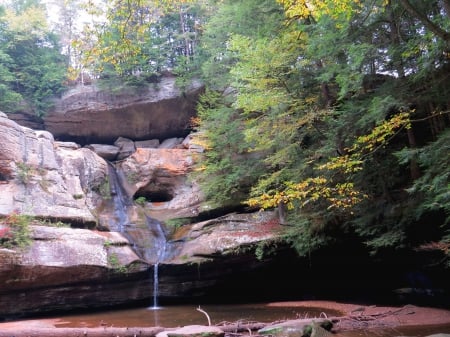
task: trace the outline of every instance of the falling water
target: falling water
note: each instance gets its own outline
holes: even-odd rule
[[[146,222],[150,233],[146,232],[139,235],[136,234],[138,229],[131,224],[128,215],[127,208],[132,205],[131,199],[124,189],[117,171],[111,163],[109,166],[109,176],[111,193],[117,230],[127,237],[128,241],[133,244],[134,250],[141,258],[147,261],[154,261],[153,276],[153,306],[149,309],[159,309],[158,303],[159,291],[159,264],[165,259],[166,251],[167,241],[163,226],[159,221],[150,217],[146,217]],[[145,235],[153,237],[153,241],[151,245],[143,239]]]
[[[158,302],[159,285],[158,274],[158,268],[159,264],[158,262],[154,264],[154,275],[153,294],[153,305],[152,309],[159,309]]]
[[[124,228],[129,221],[128,217],[127,208],[131,203],[126,193],[124,192],[117,173],[116,170],[112,164],[108,164],[109,174],[109,184],[111,192],[114,210],[115,217],[118,231],[122,233],[124,232]]]
[[[155,236],[156,260],[153,270],[153,306],[149,309],[159,309],[158,303],[159,291],[159,263],[164,260],[165,255],[166,251],[167,241],[162,225],[159,221],[151,218],[147,218],[147,223],[150,229],[151,229]]]

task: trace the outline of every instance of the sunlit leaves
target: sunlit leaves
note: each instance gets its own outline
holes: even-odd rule
[[[360,9],[361,3],[359,0],[284,0],[276,0],[285,7],[287,18],[299,18],[306,19],[310,17],[314,19],[320,19],[324,14],[335,18],[341,18],[349,19],[354,11]]]
[[[410,126],[409,113],[405,112],[396,115],[384,122],[374,128],[371,133],[357,138],[352,147],[347,149],[347,153],[339,156],[329,158],[324,164],[317,165],[316,169],[325,173],[316,177],[308,178],[297,183],[291,182],[286,182],[284,188],[280,190],[274,190],[247,201],[249,205],[254,206],[258,205],[263,208],[271,208],[276,206],[281,203],[287,204],[289,208],[294,208],[294,201],[299,201],[301,207],[324,199],[328,204],[328,208],[350,209],[361,201],[367,196],[356,188],[352,180],[352,174],[359,171],[363,170],[364,159],[378,148],[387,144],[390,139],[402,128]]]

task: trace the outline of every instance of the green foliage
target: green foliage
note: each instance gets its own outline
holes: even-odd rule
[[[199,129],[204,131],[200,131],[194,140],[208,150],[193,173],[193,177],[201,184],[203,191],[211,203],[218,205],[237,205],[245,197],[249,187],[261,171],[257,158],[248,152],[248,145],[241,130],[242,121],[237,113],[220,93],[208,91],[201,97],[198,109]]]
[[[73,46],[82,56],[82,66],[100,75],[101,80],[110,85],[125,85],[131,87],[142,87],[148,84],[151,79],[152,75],[158,75],[163,71],[177,67],[179,59],[191,59],[197,46],[199,33],[199,26],[202,19],[203,8],[201,2],[197,3],[193,1],[170,1],[166,2],[154,1],[147,2],[137,1],[130,1],[126,2],[111,0],[110,5],[102,7],[91,2],[87,6],[87,10],[95,16],[106,18],[106,23],[102,20],[85,27],[85,34],[75,41]],[[94,48],[91,44],[93,35],[96,41]]]
[[[110,199],[111,197],[111,189],[109,179],[108,177],[105,177],[98,185],[93,187],[93,190],[100,194],[104,199]]]
[[[51,33],[46,24],[45,10],[39,1],[31,1],[22,6],[12,5],[6,8],[4,15],[0,15],[0,57],[1,61],[0,72],[0,90],[3,94],[0,100],[0,109],[10,113],[25,109],[33,111],[36,115],[41,116],[46,112],[51,105],[51,99],[62,92],[66,73],[66,64],[64,56],[60,52],[57,37]]]
[[[432,27],[420,13],[426,13],[432,24],[448,31],[450,23],[441,2],[339,1],[334,0],[303,2],[281,1],[288,19],[282,26],[273,3],[264,2],[259,12],[252,1],[221,2],[204,27],[200,58],[204,81],[212,90],[206,93],[199,107],[198,140],[206,148],[204,165],[198,168],[208,198],[218,200],[217,196],[242,200],[241,196],[251,196],[251,205],[273,207],[286,203],[289,207],[289,228],[285,237],[303,256],[346,235],[365,243],[374,252],[387,248],[418,247],[428,240],[444,246],[448,233],[448,165],[448,117],[437,117],[438,112],[448,110],[449,79],[448,45],[440,32]],[[427,234],[417,238],[414,233],[429,214],[436,215],[437,220]],[[259,170],[243,181],[238,178],[256,166]],[[409,2],[420,10],[416,13],[407,8]],[[247,18],[245,13],[256,13]]]
[[[188,218],[173,218],[175,219],[170,219],[165,221],[165,224],[168,226],[176,229],[182,227],[182,226],[190,223],[192,221]]]
[[[426,145],[419,149],[413,149],[405,148],[398,152],[396,154],[401,164],[409,163],[412,158],[416,158],[423,171],[423,175],[413,182],[412,186],[406,190],[412,198],[419,198],[421,201],[417,206],[414,213],[416,218],[420,218],[428,212],[443,212],[445,215],[445,221],[442,225],[449,230],[450,218],[450,156],[447,155],[450,153],[450,130],[446,130],[440,135],[437,140]]]
[[[31,243],[31,235],[29,226],[34,219],[32,216],[15,212],[6,217],[2,222],[5,227],[0,230],[0,246],[7,248],[24,248],[28,247]]]
[[[126,273],[128,272],[128,268],[127,266],[120,263],[118,255],[114,253],[109,253],[108,256],[108,265],[117,273]]]
[[[20,182],[25,185],[26,185],[31,181],[33,174],[34,171],[32,167],[28,164],[24,162],[18,162],[17,164],[16,162],[17,170],[17,177]]]
[[[220,90],[225,88],[231,83],[230,74],[230,70],[237,60],[234,52],[228,48],[230,37],[237,35],[248,37],[254,39],[261,37],[271,38],[276,36],[278,30],[282,27],[283,19],[281,7],[271,0],[244,0],[234,1],[228,0],[216,5],[216,10],[204,25],[201,38],[200,50],[197,57],[201,71],[202,77],[212,89]]]
[[[142,197],[139,197],[134,200],[136,204],[137,203],[139,205],[143,206],[147,203],[147,199],[145,197],[141,196]]]

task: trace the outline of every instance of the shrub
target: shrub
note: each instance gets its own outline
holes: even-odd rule
[[[31,236],[29,226],[34,219],[32,216],[24,214],[20,214],[17,212],[13,212],[5,219],[4,223],[6,227],[0,230],[0,246],[7,248],[15,248],[13,247],[25,248],[31,244]]]

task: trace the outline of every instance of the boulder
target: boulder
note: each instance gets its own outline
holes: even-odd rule
[[[119,149],[117,157],[117,160],[121,160],[128,157],[135,152],[136,148],[134,142],[130,139],[128,139],[123,137],[119,137],[114,143],[114,147],[115,146]]]
[[[151,140],[136,141],[135,143],[135,147],[138,148],[158,148],[160,144],[159,140],[157,139],[153,139]]]
[[[196,104],[198,96],[203,90],[203,85],[195,80],[183,93],[176,85],[176,77],[168,75],[160,77],[157,83],[149,84],[148,87],[133,91],[129,90],[104,90],[95,85],[79,86],[66,93],[62,98],[55,101],[54,108],[43,117],[45,129],[49,131],[59,140],[74,141],[83,145],[92,143],[111,144],[119,137],[129,138],[134,140],[165,139],[188,134],[191,127],[191,118],[196,114]]]
[[[322,336],[320,337],[332,336],[331,330],[333,326],[333,324],[330,320],[326,319],[318,318],[314,318],[310,319],[305,319],[291,320],[284,322],[276,324],[270,325],[262,329],[258,330],[259,335],[263,335],[286,337],[299,337]]]
[[[224,216],[190,225],[185,225],[181,227],[174,233],[172,244],[178,246],[177,253],[169,262],[173,264],[186,263],[186,261],[199,263],[213,257],[226,255],[235,251],[239,251],[240,247],[248,247],[269,240],[275,239],[282,228],[279,223],[275,213],[270,211],[255,213],[232,213]]]
[[[181,144],[183,148],[188,149],[192,152],[194,152],[203,153],[205,149],[204,148],[204,147],[196,142],[195,139],[196,134],[190,133],[192,134],[187,135]]]
[[[85,147],[91,150],[104,159],[108,161],[114,161],[117,157],[119,153],[119,147],[115,146],[116,145],[98,144],[90,144]]]
[[[164,140],[159,146],[158,148],[161,149],[171,149],[176,148],[182,143],[183,139],[184,138],[171,138]]]

